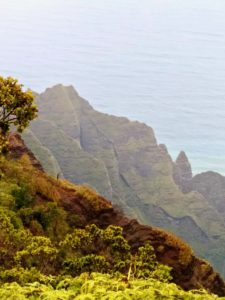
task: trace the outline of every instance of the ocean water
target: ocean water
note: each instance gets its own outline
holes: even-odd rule
[[[211,170],[225,174],[225,6],[225,0],[82,0],[1,0],[0,5],[0,74],[16,76],[27,87],[39,92],[57,83],[70,84],[97,109],[103,112],[123,116],[146,123],[154,128],[159,143],[165,143],[174,159],[181,150],[185,150],[191,162],[194,173]]]

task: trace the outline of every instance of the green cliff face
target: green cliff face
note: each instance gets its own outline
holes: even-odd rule
[[[42,162],[42,165],[49,175],[56,177],[59,173],[62,177],[63,176],[62,172],[57,161],[54,156],[49,149],[42,145],[41,143],[33,133],[28,128],[24,134],[23,135],[25,141],[26,139],[26,143],[29,149],[31,146],[35,156],[38,160]]]
[[[72,87],[66,87],[58,85],[35,97],[40,111],[38,120],[33,122],[30,128],[32,133],[24,135],[25,140],[31,149],[38,157],[46,170],[52,170],[56,173],[61,172],[62,176],[75,183],[84,183],[93,187],[101,194],[110,199],[132,217],[136,217],[142,222],[165,228],[178,234],[190,243],[198,254],[209,259],[222,273],[224,269],[223,252],[225,245],[225,224],[223,215],[197,188],[193,189],[190,184],[192,177],[190,167],[183,154],[174,164],[164,145],[158,145],[152,129],[143,123],[132,122],[125,118],[112,116],[95,111],[86,100],[82,99]],[[41,153],[47,149],[50,159],[48,160]],[[36,143],[30,143],[31,139],[36,139]]]

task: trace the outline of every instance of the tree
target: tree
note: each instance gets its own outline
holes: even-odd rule
[[[18,83],[18,80],[11,77],[4,78],[0,76],[0,153],[4,154],[7,151],[8,147],[7,137],[11,126],[14,126],[18,132],[22,132],[37,115],[37,108],[34,102],[34,97],[31,90],[23,91],[23,85]]]

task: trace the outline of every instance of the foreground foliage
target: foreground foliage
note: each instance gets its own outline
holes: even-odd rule
[[[120,300],[140,300],[147,299],[156,300],[167,299],[202,300],[225,299],[225,298],[220,298],[214,295],[209,295],[203,290],[198,290],[186,292],[177,287],[175,284],[169,283],[165,283],[152,279],[145,280],[141,279],[132,280],[127,283],[122,277],[114,278],[107,274],[92,273],[91,275],[85,273],[73,279],[68,277],[58,282],[58,283],[55,287],[51,284],[46,285],[36,282],[22,286],[17,283],[5,284],[0,288],[0,298],[4,300],[8,299],[11,300],[15,299],[20,300],[26,299],[61,300],[70,300],[74,299],[81,300],[111,300],[115,299]],[[52,282],[57,279],[51,278]]]
[[[148,242],[133,253],[128,242],[124,237],[121,227],[111,225],[105,228],[100,228],[93,224],[84,226],[77,215],[65,209],[61,204],[62,194],[57,181],[37,170],[31,164],[28,157],[24,156],[19,161],[9,160],[3,157],[0,160],[0,299],[21,300],[25,299],[60,300],[84,299],[88,300],[135,299],[218,299],[218,296],[210,295],[202,290],[186,292],[170,282],[172,278],[170,274],[171,268],[158,262],[153,247]],[[92,211],[98,211],[101,204],[93,192],[88,189],[88,204]],[[79,189],[64,182],[67,187],[75,190],[75,196],[86,199],[87,189]],[[190,257],[189,247],[182,252],[180,258],[184,264]]]

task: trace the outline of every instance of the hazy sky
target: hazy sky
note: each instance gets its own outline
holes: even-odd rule
[[[167,144],[171,153],[175,155],[184,148],[197,169],[209,168],[218,170],[222,168],[225,174],[225,141],[224,137],[225,119],[225,41],[225,0],[68,0],[2,0],[0,4],[0,74],[17,76],[25,85],[37,91],[42,91],[47,87],[58,83],[73,84],[80,94],[90,101],[95,108],[108,113],[125,116],[145,122],[154,128],[159,141]]]

